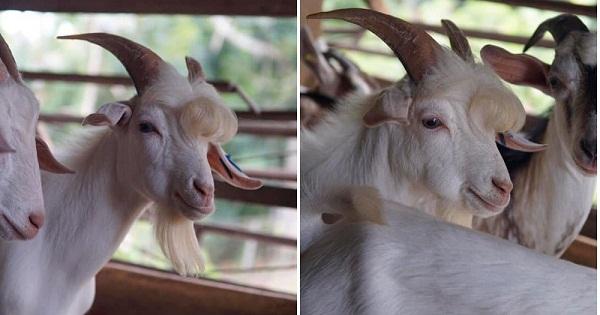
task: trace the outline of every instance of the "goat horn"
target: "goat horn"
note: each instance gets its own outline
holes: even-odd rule
[[[104,33],[89,33],[85,34],[64,36],[59,36],[58,39],[79,39],[94,43],[106,49],[119,59],[128,72],[134,83],[138,95],[142,94],[147,87],[158,77],[160,65],[165,62],[155,53],[149,49],[128,39],[115,35]]]
[[[12,53],[8,45],[2,36],[0,34],[0,58],[2,62],[6,68],[9,74],[13,79],[18,81],[21,79],[20,74],[18,71],[16,63]]]
[[[452,50],[464,60],[468,62],[474,62],[474,60],[468,40],[464,34],[453,22],[449,20],[444,19],[441,21],[445,32],[449,39],[451,46]]]
[[[577,16],[569,14],[562,14],[560,15],[546,20],[540,24],[526,44],[524,48],[523,52],[527,51],[531,47],[541,39],[546,31],[550,32],[556,44],[560,44],[565,37],[572,31],[589,32],[589,30]]]
[[[426,32],[419,28],[398,18],[375,11],[364,9],[341,9],[332,11],[313,14],[306,17],[310,19],[326,19],[328,18],[339,19],[358,25],[372,32],[385,42],[392,50],[402,63],[411,79],[415,82],[419,82],[430,68],[435,65],[442,50],[441,46],[430,36]]]

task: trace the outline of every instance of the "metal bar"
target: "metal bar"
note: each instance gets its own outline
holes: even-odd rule
[[[296,173],[287,171],[279,170],[257,170],[245,169],[244,171],[248,176],[262,179],[275,180],[287,181],[291,181],[295,182],[297,179]]]
[[[185,14],[208,15],[232,15],[255,16],[296,17],[296,0],[256,0],[252,1],[240,0],[203,1],[191,0],[169,0],[135,1],[109,0],[97,1],[63,0],[4,0],[0,5],[0,10],[10,10],[70,13],[123,13],[146,14]]]
[[[265,205],[286,207],[296,209],[297,205],[296,200],[296,194],[297,190],[294,188],[275,186],[268,184],[257,190],[251,191],[239,189],[222,182],[215,181],[215,197],[220,198],[237,201],[261,204]]]
[[[239,118],[238,123],[238,132],[241,133],[263,136],[272,136],[295,137],[297,133],[296,128],[296,123],[293,121],[277,121],[254,119]],[[43,122],[56,124],[65,123],[81,123],[85,117],[66,114],[40,114],[39,120]]]
[[[109,75],[87,75],[71,73],[36,72],[26,71],[21,71],[23,78],[27,80],[57,81],[83,83],[92,83],[104,85],[119,85],[132,86],[133,83],[129,76]],[[207,80],[207,82],[213,85],[218,91],[226,93],[236,93],[255,115],[259,115],[261,111],[259,107],[239,86],[228,81],[220,80]]]
[[[506,5],[522,7],[530,7],[545,10],[555,11],[576,14],[588,16],[596,18],[597,6],[595,5],[592,6],[588,5],[584,5],[576,4],[565,1],[560,1],[552,0],[554,1],[544,0],[483,0],[485,1],[504,4]]]
[[[502,34],[494,32],[483,31],[472,29],[468,29],[460,28],[468,38],[469,37],[506,42],[524,45],[528,41],[528,37],[513,35]],[[330,28],[322,30],[324,33],[337,34],[355,34],[364,31],[360,28],[350,27],[344,28]],[[445,32],[441,26],[432,25],[415,22],[410,23],[418,26],[425,30],[441,34],[445,36]],[[536,43],[535,47],[554,48],[555,46],[554,41],[543,39]],[[377,50],[367,50],[366,52],[380,54],[384,52]],[[394,56],[390,53],[384,54]],[[343,48],[347,50],[351,48]],[[336,45],[340,45],[338,42]]]
[[[297,239],[275,236],[261,233],[253,232],[242,229],[234,228],[211,224],[196,224],[194,225],[196,233],[208,232],[225,235],[229,237],[234,237],[244,239],[249,239],[268,243],[277,244],[289,247],[296,247]]]

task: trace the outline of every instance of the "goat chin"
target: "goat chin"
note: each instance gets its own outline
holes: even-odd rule
[[[193,222],[186,218],[177,211],[172,209],[159,209],[155,212],[157,216],[154,230],[156,238],[163,252],[172,264],[175,270],[182,275],[195,275],[203,271],[204,265],[203,260],[194,229]]]

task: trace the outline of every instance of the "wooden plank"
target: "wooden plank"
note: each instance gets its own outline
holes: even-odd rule
[[[121,263],[109,262],[96,277],[96,295],[94,303],[87,315],[156,315],[174,314],[181,315],[214,314],[258,314],[262,315],[279,314],[296,314],[296,299],[294,295],[280,293],[205,279],[198,279],[186,278],[170,273]]]
[[[197,235],[207,232],[225,235],[229,237],[234,237],[243,239],[248,241],[248,239],[272,244],[276,244],[291,247],[296,247],[297,243],[296,239],[271,235],[255,232],[245,230],[241,228],[234,227],[228,227],[220,225],[204,223],[196,223],[194,224],[195,230]]]
[[[112,0],[92,1],[70,0],[5,0],[0,3],[0,10],[10,10],[70,13],[124,13],[147,14],[184,14],[207,15],[232,15],[255,16],[296,17],[296,0],[255,0],[251,1],[241,0],[202,1],[192,0],[171,0],[133,1]]]
[[[597,259],[596,252],[597,244],[596,240],[583,236],[579,235],[575,240],[564,253],[561,258],[581,265],[590,267],[597,268]]]
[[[597,210],[596,208],[592,208],[580,232],[581,235],[588,237],[592,239],[597,239]]]
[[[220,198],[237,201],[261,204],[265,205],[286,207],[296,209],[297,205],[296,201],[297,191],[295,188],[291,188],[271,185],[267,184],[257,190],[243,190],[219,181],[215,181],[215,197]]]
[[[592,17],[596,17],[597,7],[596,5],[591,6],[589,5],[583,5],[571,3],[567,1],[545,0],[483,0],[485,1],[499,3],[516,7],[530,7],[539,9],[575,14],[588,16]]]

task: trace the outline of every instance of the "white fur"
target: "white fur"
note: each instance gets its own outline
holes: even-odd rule
[[[373,105],[376,95],[352,98],[342,101],[337,112],[330,115],[312,131],[303,131],[301,138],[301,202],[309,202],[316,195],[332,187],[351,185],[373,186],[380,191],[384,199],[393,200],[458,224],[470,226],[473,215],[490,216],[493,212],[483,207],[469,191],[472,187],[490,199],[498,195],[497,190],[492,184],[492,178],[498,178],[510,182],[507,170],[495,144],[495,132],[519,129],[524,122],[525,113],[521,103],[500,81],[490,69],[480,64],[467,63],[447,49],[439,64],[416,86],[405,79],[390,88],[412,100],[407,124],[388,123],[374,128],[364,127],[362,117]],[[421,120],[429,115],[440,116],[448,128],[434,131],[423,127]],[[303,210],[301,219],[302,233],[313,223],[319,220],[318,214]]]
[[[20,81],[9,77],[4,80],[0,80],[0,134],[16,152],[12,153],[0,153],[0,240],[8,240],[23,239],[22,233],[29,239],[37,233],[37,229],[31,224],[29,216],[35,214],[43,218],[44,212],[44,205],[42,196],[39,167],[36,153],[35,132],[39,111],[39,105],[33,93]],[[8,219],[19,231],[15,231],[7,221]]]
[[[382,212],[386,225],[375,224],[371,222],[334,224],[325,231],[324,236],[307,249],[301,256],[301,278],[300,297],[302,314],[562,314],[596,314],[596,271],[537,253],[497,238],[440,221],[417,210],[385,201]]]
[[[237,129],[237,121],[231,112],[227,115],[212,115],[228,132],[215,131],[215,135],[193,133],[182,128],[180,113],[191,102],[206,109],[212,106],[223,106],[214,88],[205,82],[196,82],[191,85],[170,66],[165,66],[160,81],[145,93],[131,100],[132,114],[127,125],[102,128],[83,141],[85,146],[69,154],[65,163],[77,172],[73,175],[42,174],[42,182],[47,212],[47,225],[33,241],[14,243],[0,243],[0,314],[28,315],[39,314],[84,314],[91,305],[94,295],[94,276],[110,258],[137,217],[150,206],[156,205],[159,211],[156,234],[162,248],[177,270],[183,273],[196,272],[202,267],[191,219],[204,217],[174,197],[176,191],[193,203],[212,204],[212,195],[205,198],[199,196],[192,185],[192,180],[196,179],[207,185],[213,185],[213,180],[206,156],[208,141],[225,141],[232,136],[231,128]],[[141,133],[138,129],[140,121],[151,121],[163,135]],[[200,102],[208,99],[219,100],[212,102]]]

